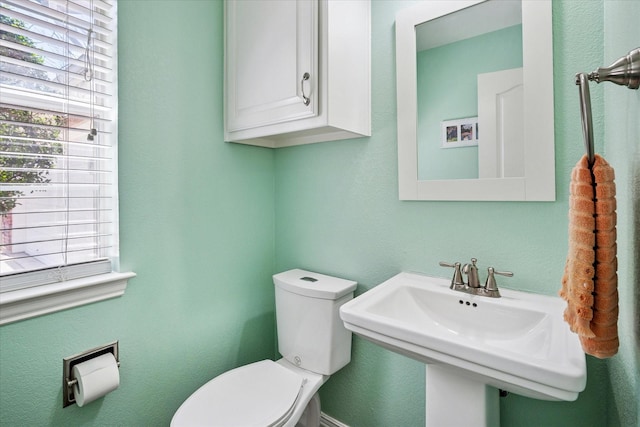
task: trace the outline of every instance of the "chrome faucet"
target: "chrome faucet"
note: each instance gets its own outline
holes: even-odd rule
[[[476,265],[477,259],[475,258],[471,258],[471,264],[465,264],[462,271],[466,274],[468,278],[467,282],[467,286],[471,288],[480,288],[480,282],[478,273],[478,269]]]
[[[496,274],[508,277],[512,277],[514,273],[506,271],[497,271],[492,267],[488,267],[488,275],[484,286],[480,285],[476,258],[472,258],[471,263],[463,266],[459,262],[453,263],[440,262],[439,266],[454,268],[454,274],[451,282],[450,289],[474,295],[478,295],[498,298],[502,295],[500,295],[495,277]],[[467,282],[465,284],[462,274],[466,274],[467,278]]]

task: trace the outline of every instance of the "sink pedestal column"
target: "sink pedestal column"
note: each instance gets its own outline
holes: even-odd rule
[[[439,365],[426,364],[426,427],[498,427],[500,423],[499,416],[499,391],[495,388],[469,378],[450,369],[445,368]]]

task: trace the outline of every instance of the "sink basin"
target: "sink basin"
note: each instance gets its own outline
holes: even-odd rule
[[[478,382],[525,396],[546,400],[574,401],[586,385],[586,369],[585,358],[577,336],[571,332],[563,319],[564,301],[558,298],[500,288],[501,298],[471,295],[449,289],[450,280],[411,273],[401,273],[341,306],[340,315],[347,329],[390,350],[429,364],[436,364]]]

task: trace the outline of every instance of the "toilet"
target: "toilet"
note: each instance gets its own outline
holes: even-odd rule
[[[178,408],[171,421],[171,427],[201,426],[224,427],[318,427],[320,423],[320,400],[317,392],[330,376],[350,362],[351,354],[351,332],[345,329],[339,315],[340,306],[353,298],[356,282],[298,269],[294,269],[274,275],[278,340],[278,348],[282,358],[276,361],[263,360],[230,370],[212,379],[197,390]]]

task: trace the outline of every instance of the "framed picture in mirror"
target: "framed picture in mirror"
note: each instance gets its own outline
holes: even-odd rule
[[[478,117],[470,117],[468,118],[442,121],[441,124],[442,134],[441,143],[441,147],[446,149],[451,148],[469,147],[478,145]]]

